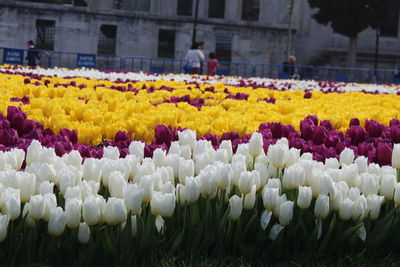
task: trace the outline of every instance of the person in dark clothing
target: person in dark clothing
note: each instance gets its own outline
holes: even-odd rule
[[[28,48],[27,56],[26,56],[25,60],[29,61],[28,62],[28,66],[37,66],[36,60],[38,60],[40,59],[39,54],[39,52],[35,50],[35,48],[34,44],[32,40],[31,40],[27,42]]]
[[[296,57],[292,55],[291,56],[290,55],[286,61],[282,63],[283,65],[283,72],[289,74],[292,79],[299,79],[299,75],[298,70],[296,66]]]

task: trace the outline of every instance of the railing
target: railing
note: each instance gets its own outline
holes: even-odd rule
[[[350,82],[371,83],[391,83],[400,84],[400,72],[398,75],[394,70],[382,69],[375,70],[364,68],[351,68],[327,66],[316,66],[298,65],[294,66],[279,64],[255,64],[239,62],[228,62],[220,61],[218,63],[216,75],[251,77],[264,77],[276,79],[301,79],[306,80],[311,79],[321,81]],[[102,70],[117,70],[140,71],[152,73],[181,73],[190,72],[184,67],[189,65],[187,61],[182,59],[139,57],[122,57],[117,55],[101,54],[83,54],[67,52],[50,52],[39,50],[32,50],[38,53],[37,65],[43,67],[90,68],[94,68]],[[29,49],[16,49],[0,47],[0,62],[4,63],[20,65],[27,65],[26,55]],[[208,61],[202,61],[202,74],[208,74]]]

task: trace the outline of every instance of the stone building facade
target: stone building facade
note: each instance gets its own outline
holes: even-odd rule
[[[108,53],[123,56],[164,57],[183,58],[191,44],[196,5],[197,0],[37,0],[0,0],[0,47],[25,48],[27,40],[34,40],[40,48],[55,51],[79,53]],[[288,36],[289,8],[290,0],[198,0],[198,20],[196,40],[205,42],[205,55],[214,51],[220,59],[238,62],[261,63],[280,63],[285,59]],[[305,0],[294,0],[292,31],[293,35],[292,53],[298,55],[299,64],[346,65],[348,38],[335,33],[328,27],[317,24],[311,17],[313,11]],[[400,39],[397,31],[399,19],[397,10],[396,34],[380,38],[380,67],[392,67],[397,55],[400,55]],[[375,32],[370,29],[361,33],[358,44],[357,67],[372,67],[375,48]]]

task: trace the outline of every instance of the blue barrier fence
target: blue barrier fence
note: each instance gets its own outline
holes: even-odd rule
[[[318,66],[296,65],[296,73],[299,75],[292,75],[283,64],[255,64],[239,62],[227,62],[219,61],[216,75],[251,77],[263,77],[275,79],[289,79],[293,78],[305,80],[311,79],[321,81],[350,82],[371,83],[391,83],[400,84],[400,74],[398,78],[394,70],[384,69],[351,68],[327,66]],[[58,67],[75,68],[79,67],[94,68],[102,70],[111,70],[159,73],[185,73],[184,67],[188,62],[182,59],[139,57],[122,57],[117,55],[101,54],[86,54],[66,52],[49,52],[40,50],[36,50],[39,56],[37,64],[42,67]],[[28,50],[0,47],[0,62],[10,64],[14,64],[27,65],[26,57]],[[208,74],[208,62],[204,61],[202,69],[202,74]]]

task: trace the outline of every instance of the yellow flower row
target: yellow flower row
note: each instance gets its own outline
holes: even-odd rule
[[[347,130],[350,118],[357,117],[363,124],[366,119],[374,119],[386,124],[393,118],[399,118],[400,96],[394,95],[376,95],[361,93],[330,93],[312,92],[312,99],[303,99],[304,91],[279,91],[267,89],[254,89],[250,87],[235,87],[222,84],[201,84],[198,89],[193,85],[187,85],[183,82],[158,80],[153,82],[148,81],[124,84],[101,80],[82,78],[66,79],[58,77],[48,77],[37,80],[32,79],[30,84],[24,84],[25,76],[0,74],[0,112],[5,114],[8,105],[21,106],[30,119],[43,122],[45,127],[52,129],[56,134],[61,128],[78,129],[80,143],[98,144],[102,138],[112,139],[117,131],[128,131],[132,138],[138,138],[150,142],[154,137],[154,127],[160,124],[184,127],[198,131],[198,135],[209,133],[220,135],[225,132],[236,131],[241,135],[255,132],[262,122],[279,122],[292,125],[298,130],[300,121],[310,114],[316,114],[322,120],[330,120],[336,130]],[[166,103],[155,105],[174,96],[183,96],[190,95],[191,99],[205,98],[205,105],[199,110],[190,104],[182,102],[177,104]],[[247,100],[226,99],[225,88],[233,95],[239,92],[250,95]],[[108,89],[112,86],[126,86],[130,85],[138,90],[138,94]],[[31,102],[26,105],[16,102],[10,102],[10,98],[28,96]],[[152,86],[157,89],[163,86],[175,88],[172,92],[165,90],[157,90],[149,94],[146,89],[142,89],[143,85],[147,88]],[[74,80],[77,86],[83,83],[87,87],[83,89],[73,86],[53,86],[57,84],[69,84]],[[271,104],[261,100],[273,98],[277,101]],[[214,87],[215,93],[205,91],[210,85]],[[48,84],[44,86],[44,80],[49,80]],[[43,85],[33,85],[37,81]]]

